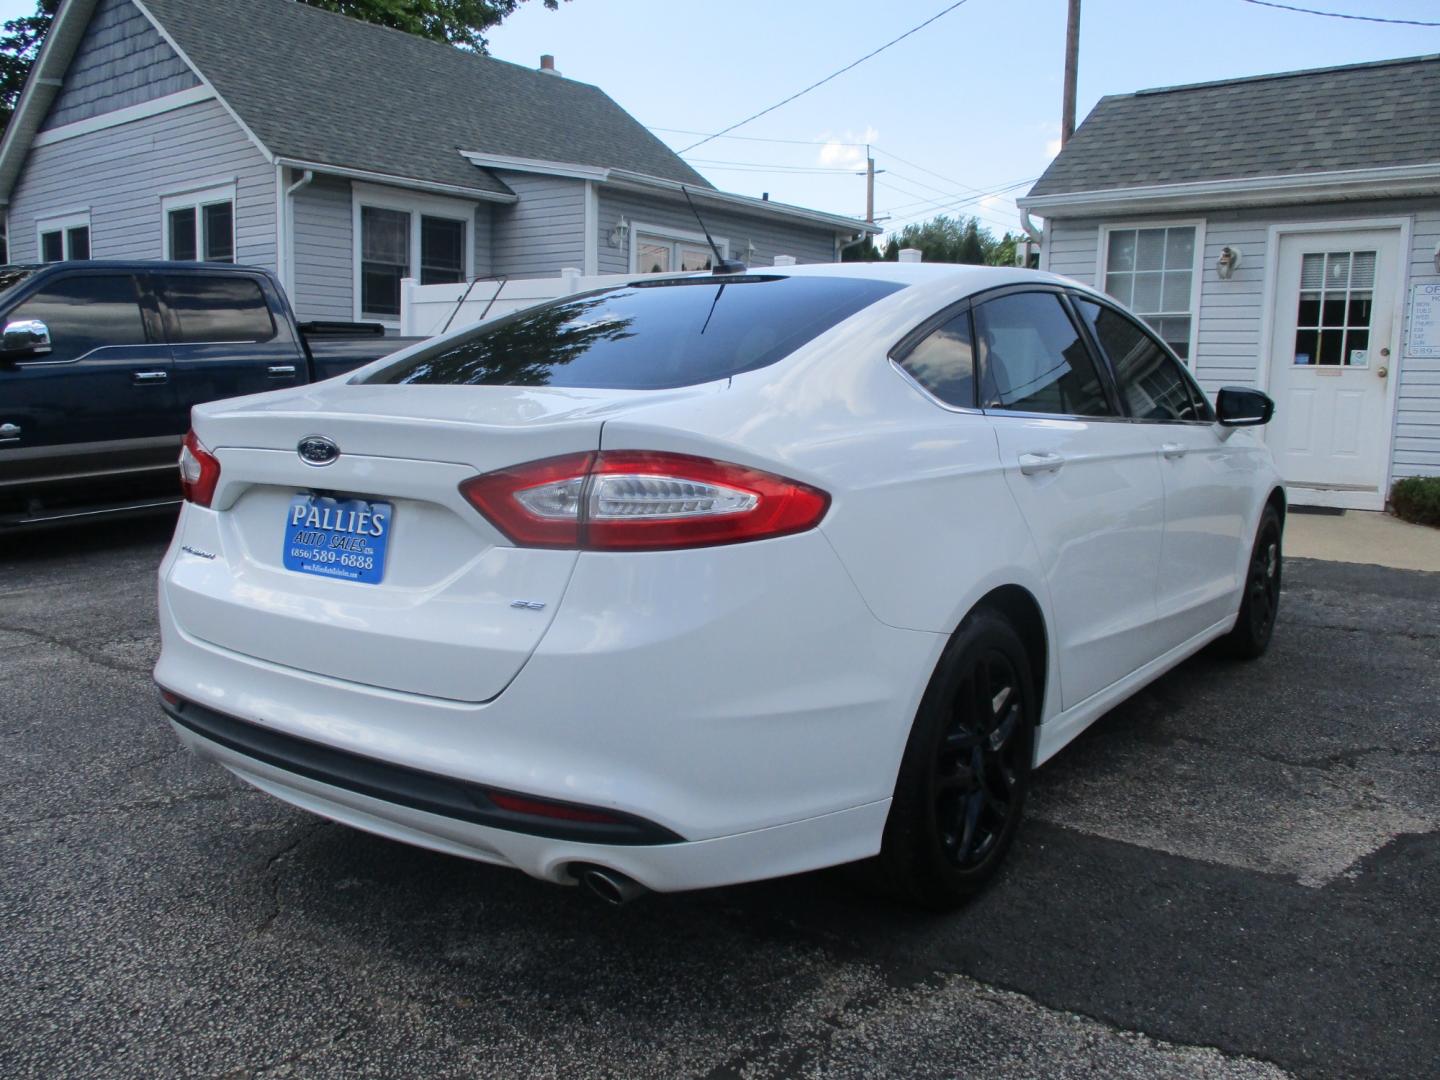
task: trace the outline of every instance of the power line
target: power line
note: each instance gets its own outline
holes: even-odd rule
[[[1029,177],[989,190],[969,189],[970,194],[960,193],[952,193],[946,197],[899,204],[887,209],[888,213],[915,208],[917,213],[924,212],[929,208],[933,211],[956,208],[976,202],[993,195],[1000,195],[1033,181],[1037,177]],[[891,189],[909,195],[919,194],[897,187],[893,184],[880,181],[876,181]]]
[[[766,171],[790,171],[821,172],[852,175],[856,172],[855,167],[816,166],[790,165],[748,161],[735,161],[723,159],[691,158],[690,163],[716,167],[723,166],[746,167]]]
[[[791,102],[847,72],[928,26],[968,2],[968,0],[957,0],[944,9],[928,19],[849,64],[786,98],[744,119],[702,139],[678,152],[682,155],[715,138],[722,136]]]
[[[1429,27],[1440,27],[1440,22],[1403,19],[1325,11],[1275,2],[1271,0],[1242,0],[1247,3],[1286,11],[1340,19],[1384,24]]]
[[[869,144],[861,142],[849,142],[831,139],[806,140],[715,134],[708,138],[723,138],[731,140],[798,145],[816,145],[820,146],[831,145],[850,147],[861,147]],[[655,126],[648,130],[693,135],[706,135],[709,133],[687,129],[677,129]]]
[[[876,146],[875,149],[901,163],[961,188],[966,188],[973,191],[978,189],[972,188],[951,178],[908,160],[900,157],[882,146]]]

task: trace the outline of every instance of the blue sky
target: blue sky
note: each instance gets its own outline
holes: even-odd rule
[[[995,231],[1017,227],[1012,198],[1028,185],[982,197],[1041,173],[1058,146],[1066,1],[1062,0],[968,0],[962,7],[849,73],[749,125],[686,154],[689,161],[720,188],[857,216],[864,214],[863,143],[873,144],[879,170],[875,206],[891,228],[941,212],[976,213]],[[701,137],[667,129],[710,133],[729,125],[825,76],[947,7],[950,0],[567,0],[554,12],[531,0],[489,37],[492,55],[535,67],[542,52],[553,53],[563,75],[598,85],[677,150]],[[1276,11],[1236,0],[1083,0],[1078,117],[1105,94],[1179,83],[1440,52],[1440,29],[1378,25]],[[1438,0],[1292,0],[1302,6],[1352,13],[1440,21]],[[0,19],[33,11],[33,1],[0,0]]]
[[[836,141],[827,146],[716,139],[685,156],[719,187],[843,213],[864,215],[863,147],[838,144],[870,141],[877,150],[877,214],[891,213],[890,227],[940,212],[977,213],[993,229],[1017,228],[1015,206],[1004,194],[975,202],[976,196],[1040,174],[1058,147],[1066,0],[970,0],[941,20],[818,90],[734,132],[752,138]],[[554,53],[561,73],[600,86],[677,150],[700,138],[661,129],[719,130],[813,82],[947,7],[949,0],[570,0],[554,13],[533,0],[490,36],[493,56],[534,66],[542,52]],[[1083,0],[1077,113],[1081,119],[1102,95],[1156,86],[1440,52],[1440,29],[1375,25],[1272,10],[1235,0]],[[1440,22],[1437,0],[1293,0],[1305,7]]]

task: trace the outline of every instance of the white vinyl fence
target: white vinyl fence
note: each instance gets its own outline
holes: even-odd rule
[[[579,270],[565,269],[557,278],[498,280],[485,279],[467,283],[421,286],[415,279],[404,279],[401,291],[401,335],[406,336],[429,337],[509,313],[541,301],[632,280],[635,274],[584,276]]]

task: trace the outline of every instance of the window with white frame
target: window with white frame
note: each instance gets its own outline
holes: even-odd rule
[[[233,184],[209,189],[166,196],[162,201],[164,244],[163,257],[171,260],[233,263],[235,259],[235,189]]]
[[[395,323],[400,317],[402,279],[415,278],[422,285],[466,282],[473,271],[473,204],[423,195],[412,195],[356,184],[354,190],[357,282],[357,317]]]
[[[702,234],[681,233],[660,230],[642,225],[632,226],[634,238],[632,248],[631,273],[658,273],[712,269],[714,259],[712,250]],[[717,240],[722,256],[728,256],[728,240]]]
[[[44,219],[37,220],[37,245],[40,261],[46,263],[90,258],[90,218],[88,210]]]
[[[1197,264],[1197,229],[1195,225],[1170,225],[1166,226],[1109,229],[1105,236],[1104,290],[1141,316],[1181,359],[1189,361],[1194,311],[1195,286],[1199,276]]]

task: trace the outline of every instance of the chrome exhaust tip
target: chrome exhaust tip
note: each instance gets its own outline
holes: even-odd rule
[[[619,907],[648,892],[647,888],[623,873],[602,867],[582,864],[571,867],[570,871],[582,889],[590,895],[608,906]]]

